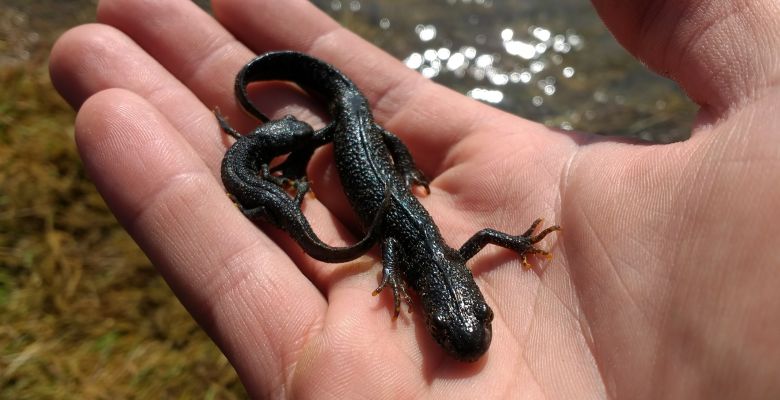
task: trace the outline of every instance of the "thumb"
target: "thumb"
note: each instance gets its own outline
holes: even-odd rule
[[[616,0],[593,0],[594,5],[606,24],[624,47],[658,73],[676,80],[692,99],[715,118],[757,99],[775,82],[780,74],[780,64],[776,63],[778,45],[780,41],[780,8],[774,0],[638,0],[634,1]]]

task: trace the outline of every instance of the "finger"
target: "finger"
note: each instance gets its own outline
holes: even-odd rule
[[[210,168],[216,176],[227,145],[224,135],[220,135],[213,113],[183,84],[125,34],[108,25],[90,24],[74,28],[64,34],[53,47],[50,59],[50,70],[53,83],[58,90],[77,110],[85,100],[96,93],[109,88],[122,88],[133,92],[144,98],[162,112],[166,118],[188,141]]]
[[[88,172],[110,207],[159,270],[184,304],[221,347],[238,371],[251,394],[263,393],[264,389],[281,386],[294,357],[323,316],[326,305],[321,295],[280,250],[235,209],[198,155],[159,111],[138,95],[120,89],[110,89],[94,95],[83,104],[76,122],[77,143]]]
[[[595,5],[605,22],[624,46],[658,72],[676,79],[693,100],[716,117],[734,107],[740,107],[765,94],[768,86],[774,85],[780,74],[775,52],[761,50],[777,48],[780,40],[780,10],[774,0],[745,1],[672,1],[648,0],[629,2],[617,0],[593,0]]]
[[[257,126],[258,121],[248,116],[237,104],[233,90],[233,83],[237,72],[254,54],[225,30],[219,23],[192,2],[156,2],[145,4],[130,0],[105,0],[100,2],[98,10],[98,20],[122,32],[145,52],[148,58],[160,64],[166,73],[180,82],[210,110],[218,108],[240,132],[246,132]],[[293,112],[304,119],[310,115],[300,112],[302,106],[311,107],[312,102],[298,92],[283,91],[276,87],[263,93],[274,100],[263,102],[272,110],[279,110],[268,114],[277,116]],[[298,107],[285,107],[295,103]]]
[[[236,40],[213,18],[191,1],[140,2],[132,0],[101,0],[98,7],[97,18],[99,22],[112,26],[126,34],[173,76],[189,88],[208,109],[218,107],[242,133],[258,124],[242,113],[236,105],[233,92],[233,82],[238,69],[253,55],[248,49]]]

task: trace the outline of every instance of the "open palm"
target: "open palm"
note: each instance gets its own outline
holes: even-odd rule
[[[758,33],[767,49],[778,47],[778,13],[766,0],[728,8],[708,2],[595,1],[606,21],[628,49],[675,78],[703,108],[692,139],[671,145],[640,145],[596,138],[585,134],[564,134],[479,104],[424,79],[339,26],[305,1],[222,0],[213,2],[218,22],[187,1],[104,0],[99,4],[99,24],[77,27],[62,37],[52,53],[52,77],[59,90],[78,110],[77,141],[87,169],[114,212],[143,248],[190,311],[229,357],[251,394],[260,397],[410,398],[428,396],[463,398],[532,397],[571,398],[599,397],[778,396],[780,367],[780,295],[775,293],[780,284],[780,139],[776,133],[777,68],[769,52],[756,51]],[[553,260],[538,260],[532,272],[524,271],[514,253],[490,245],[469,263],[495,315],[492,347],[480,361],[468,365],[448,358],[427,333],[417,311],[393,321],[389,295],[369,296],[379,277],[377,254],[334,266],[310,259],[279,230],[259,230],[231,204],[218,179],[219,164],[229,143],[218,127],[211,109],[218,106],[241,132],[258,124],[240,111],[231,92],[235,72],[255,54],[278,49],[298,50],[326,60],[352,78],[371,101],[377,121],[403,139],[431,181],[432,194],[421,197],[449,244],[456,248],[480,228],[489,227],[520,234],[538,216],[565,229],[540,244],[552,250]],[[317,153],[308,169],[317,197],[306,199],[304,209],[319,235],[332,245],[352,243],[361,231],[341,191],[328,147]],[[256,94],[264,110],[306,118],[314,101],[276,86]],[[729,40],[716,40],[731,29],[741,30]]]

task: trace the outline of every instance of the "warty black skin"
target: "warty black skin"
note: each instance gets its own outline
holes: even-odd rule
[[[355,85],[339,71],[325,62],[301,53],[283,51],[267,53],[250,61],[237,75],[235,86],[237,98],[246,111],[268,124],[276,124],[255,108],[247,96],[247,85],[252,82],[277,80],[294,82],[306,90],[319,95],[327,102],[332,122],[321,130],[288,140],[296,145],[291,147],[278,146],[285,135],[294,136],[294,128],[288,133],[273,131],[279,138],[270,154],[279,155],[284,150],[292,153],[277,170],[282,171],[281,178],[297,184],[305,181],[305,168],[314,148],[329,143],[333,144],[336,164],[346,196],[363,223],[370,226],[365,237],[349,251],[361,252],[368,243],[380,242],[383,259],[383,279],[374,294],[389,286],[393,292],[396,317],[399,311],[401,298],[411,304],[404,282],[408,283],[420,298],[427,329],[438,343],[454,358],[464,361],[475,361],[487,351],[491,341],[493,312],[486,302],[465,262],[489,242],[511,249],[520,254],[526,267],[526,254],[549,254],[532,246],[558,227],[552,226],[534,236],[533,231],[541,221],[537,220],[524,234],[515,236],[488,229],[480,230],[457,251],[446,244],[433,220],[412,193],[412,186],[417,183],[428,190],[427,180],[415,166],[408,149],[398,138],[375,123],[367,101]],[[231,148],[223,163],[223,182],[244,212],[250,207],[242,201],[247,198],[264,197],[280,188],[277,183],[269,183],[266,173],[256,187],[238,184],[239,194],[233,192],[236,178],[224,170],[245,169],[241,182],[249,182],[246,177],[268,168],[269,158],[258,162],[245,154],[240,162],[235,159],[240,152]],[[294,202],[288,195],[287,200],[279,199],[264,202],[262,210],[251,217],[266,213],[278,219],[277,226],[288,225],[285,229],[299,242],[307,253],[322,261],[343,262],[344,257],[323,247],[323,242],[311,239],[309,233],[294,232],[302,223],[290,224],[288,219],[298,219],[299,209],[290,212],[287,202]],[[239,135],[220,118],[223,129],[232,134]],[[313,247],[317,254],[309,253]]]
[[[268,222],[289,233],[311,257],[330,262],[342,262],[352,260],[370,250],[375,244],[379,219],[375,220],[365,237],[354,245],[345,247],[333,247],[326,244],[317,237],[303,214],[300,206],[309,188],[308,182],[304,178],[292,180],[282,176],[272,175],[268,165],[277,156],[288,153],[308,144],[314,133],[311,126],[290,116],[263,124],[247,135],[242,135],[229,126],[221,115],[217,113],[218,120],[224,131],[236,138],[236,142],[230,147],[223,160],[221,174],[226,189],[237,206],[250,219]],[[294,187],[296,194],[292,199],[285,189],[289,186]]]

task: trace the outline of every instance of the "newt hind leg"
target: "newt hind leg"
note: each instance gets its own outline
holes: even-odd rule
[[[253,148],[256,152],[258,173],[265,180],[285,189],[290,188],[296,189],[296,193],[301,193],[301,188],[309,189],[306,180],[306,169],[312,155],[317,148],[330,142],[332,128],[328,127],[315,132],[308,123],[301,121],[290,115],[277,120],[267,121],[248,134],[242,134],[232,127],[217,108],[214,112],[220,127],[224,132],[239,141],[251,141],[257,145]],[[275,157],[288,154],[287,158],[277,166],[271,167],[270,163]]]
[[[426,194],[430,194],[429,182],[424,174],[416,165],[407,146],[394,134],[376,125],[374,128],[380,130],[383,140],[389,151],[393,160],[395,169],[400,173],[404,180],[406,188],[411,191],[414,185],[419,185],[425,190]]]
[[[298,180],[306,175],[306,169],[313,154],[316,149],[331,142],[333,133],[335,127],[332,123],[321,129],[313,132],[307,139],[305,145],[291,152],[284,161],[270,170],[271,173],[280,172],[282,177],[294,182]]]
[[[550,257],[550,253],[534,246],[550,233],[561,230],[560,226],[554,225],[549,227],[534,235],[534,231],[544,221],[540,218],[533,222],[529,229],[520,235],[512,235],[492,229],[484,229],[479,231],[464,243],[458,251],[462,257],[466,260],[470,259],[486,245],[491,244],[497,245],[514,251],[518,253],[522,259],[523,268],[531,269],[526,256],[534,254]]]
[[[213,110],[219,125],[221,129],[227,134],[236,139],[238,139],[244,136],[235,129],[228,123],[226,118],[222,115],[218,108]]]
[[[402,299],[409,305],[409,312],[411,312],[412,301],[406,289],[406,284],[397,263],[402,261],[402,250],[400,245],[395,238],[387,237],[382,244],[383,256],[383,267],[382,280],[380,284],[372,293],[373,297],[377,295],[386,287],[389,287],[392,291],[394,307],[393,319],[396,319],[400,313],[400,304]]]

